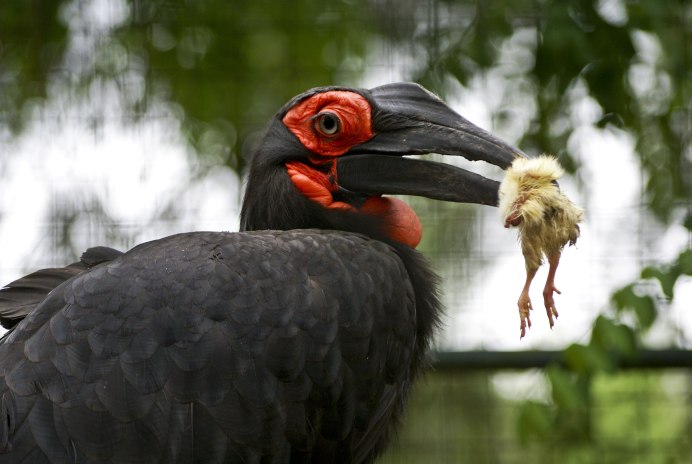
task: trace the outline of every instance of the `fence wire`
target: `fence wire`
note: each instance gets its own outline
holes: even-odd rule
[[[0,123],[24,119],[26,126],[18,141],[0,126],[0,243],[0,285],[38,268],[66,265],[89,246],[108,245],[123,249],[173,233],[199,229],[236,230],[241,181],[232,163],[217,170],[209,166],[226,162],[225,142],[237,156],[236,140],[250,137],[237,126],[229,127],[223,143],[216,143],[213,121],[193,121],[204,129],[195,146],[180,133],[193,130],[175,99],[172,83],[163,83],[139,103],[147,111],[137,112],[125,103],[138,95],[154,70],[153,52],[168,53],[161,23],[142,30],[142,37],[154,43],[151,53],[124,53],[140,36],[111,33],[126,23],[146,21],[150,2],[115,0],[62,2],[61,24],[70,31],[67,57],[54,72],[45,100],[29,101],[21,111],[0,110]],[[382,457],[381,463],[692,463],[692,376],[689,353],[648,352],[657,365],[643,363],[613,374],[599,374],[591,379],[586,415],[589,425],[587,435],[552,435],[552,423],[544,423],[542,436],[526,432],[526,400],[553,409],[554,398],[540,368],[557,359],[556,352],[529,362],[527,352],[498,352],[474,353],[440,354],[432,370],[416,385],[395,445]],[[594,129],[584,138],[601,140],[601,145],[571,146],[582,169],[561,183],[589,206],[581,247],[561,268],[577,270],[562,275],[561,317],[554,331],[539,323],[519,345],[515,303],[523,278],[523,264],[514,237],[507,238],[494,211],[412,200],[426,230],[421,248],[444,278],[443,292],[448,315],[437,345],[443,349],[560,349],[574,341],[585,341],[595,316],[607,309],[611,290],[637,277],[642,266],[667,262],[679,247],[692,245],[692,235],[681,227],[668,229],[650,218],[644,191],[647,180],[626,130],[596,131],[594,122],[583,123],[579,130]],[[493,9],[511,2],[375,0],[368,3],[379,14],[344,15],[349,5],[367,2],[326,2],[333,11],[317,21],[324,32],[323,61],[344,60],[332,76],[341,82],[313,82],[318,68],[296,62],[313,43],[314,17],[304,8],[302,16],[276,20],[261,12],[246,21],[247,30],[217,30],[217,42],[246,40],[260,51],[280,49],[286,37],[271,29],[278,23],[305,39],[297,40],[292,78],[308,85],[352,84],[366,87],[420,75],[448,90],[451,105],[474,122],[505,137],[522,136],[513,124],[525,124],[535,113],[513,113],[512,103],[536,109],[535,80],[518,72],[503,82],[503,66],[531,63],[534,42],[553,2],[523,0],[516,11]],[[465,45],[508,52],[465,83],[453,80],[443,66],[481,66],[449,47],[455,38]],[[259,128],[284,101],[270,101],[282,83],[270,81],[254,87],[252,103],[236,110]],[[689,300],[671,308],[663,320],[675,329],[657,328],[652,339],[690,348]],[[202,65],[213,70],[207,87],[235,79],[241,83],[259,79],[241,65],[253,62],[249,54]],[[504,14],[516,32],[499,43],[484,43],[467,32],[474,23]],[[188,171],[181,179],[123,203],[127,193],[168,165],[179,163]],[[576,83],[569,96],[577,102],[563,124],[577,124],[592,100]],[[692,17],[682,1],[674,4],[687,15],[662,14],[662,21],[684,38]],[[369,42],[352,50],[331,39],[338,34],[362,29]],[[681,72],[689,76],[689,41],[681,40],[679,50],[672,51]],[[691,133],[692,113],[689,100],[682,99],[677,129]],[[257,60],[266,75],[286,76],[268,65],[280,58],[267,53]],[[142,150],[111,172],[98,166],[129,154],[127,150]],[[44,29],[20,28],[17,43],[32,39]],[[159,1],[156,8],[181,12],[183,3]],[[616,8],[624,2],[598,1],[599,9]],[[574,21],[583,21],[576,1],[569,14]],[[91,82],[87,89],[69,87],[81,79]],[[89,8],[104,9],[74,23]],[[113,69],[127,65],[128,73],[112,77]],[[196,82],[192,76],[190,88],[202,91],[206,82]],[[389,30],[387,35],[372,26],[378,19]],[[110,18],[114,11],[133,16],[126,20]],[[0,60],[0,80],[11,77]],[[170,70],[185,74],[171,57]],[[228,205],[213,208],[225,194]],[[433,77],[420,71],[425,65],[431,67]],[[119,152],[105,147],[114,145],[126,147]],[[145,213],[137,212],[142,205],[152,205]],[[129,171],[118,184],[119,171]],[[603,59],[611,59],[604,43]]]
[[[525,435],[522,430],[522,407],[528,399],[550,405],[551,397],[544,384],[541,371],[534,369],[461,370],[448,368],[442,364],[417,385],[396,444],[380,461],[387,464],[422,463],[478,463],[482,464],[565,463],[634,463],[692,463],[692,373],[689,369],[671,368],[650,369],[638,368],[611,374],[596,375],[592,380],[587,413],[589,424],[589,435],[558,436],[548,428],[544,436]]]

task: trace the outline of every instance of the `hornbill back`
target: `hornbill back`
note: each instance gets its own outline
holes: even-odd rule
[[[414,373],[416,345],[416,296],[406,268],[390,246],[360,235],[331,231],[303,230],[282,232],[210,233],[182,234],[142,245],[122,256],[62,284],[12,332],[0,348],[3,361],[2,410],[11,420],[2,424],[3,450],[13,454],[0,456],[0,462],[25,458],[33,462],[80,462],[87,460],[120,462],[259,462],[263,454],[278,462],[309,460],[311,455],[330,462],[367,461],[383,444],[393,420],[399,416]],[[418,308],[434,314],[438,308]]]

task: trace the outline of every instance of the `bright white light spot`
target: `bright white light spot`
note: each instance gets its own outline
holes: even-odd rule
[[[628,16],[626,6],[622,0],[599,0],[596,5],[596,8],[600,16],[609,23],[615,26],[624,26],[628,20]]]

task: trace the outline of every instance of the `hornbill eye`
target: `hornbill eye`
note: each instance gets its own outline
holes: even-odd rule
[[[338,116],[334,113],[325,111],[320,113],[315,117],[315,121],[314,126],[317,131],[322,135],[328,137],[332,137],[336,135],[340,132],[341,128],[341,122]]]

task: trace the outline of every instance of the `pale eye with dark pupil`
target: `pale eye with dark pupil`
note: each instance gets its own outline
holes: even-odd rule
[[[328,136],[332,136],[337,134],[340,130],[340,120],[335,114],[326,112],[318,115],[316,119],[316,129],[322,134]]]

